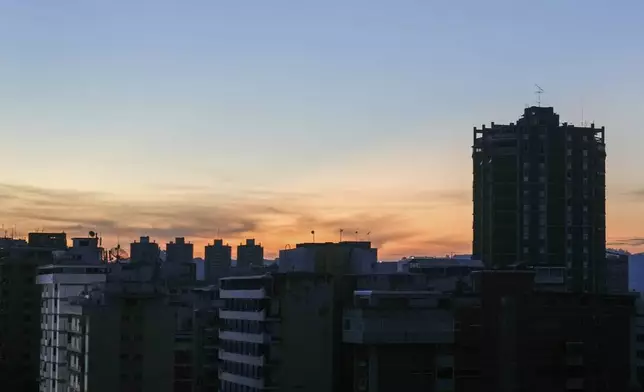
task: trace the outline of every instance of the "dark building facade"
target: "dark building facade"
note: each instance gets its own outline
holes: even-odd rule
[[[65,250],[67,247],[67,238],[66,233],[52,233],[38,232],[28,233],[28,241],[29,245],[33,247],[50,248],[56,250]]]
[[[2,390],[13,391],[33,391],[38,390],[40,343],[41,335],[41,289],[36,283],[37,269],[41,266],[52,262],[52,248],[24,245],[22,241],[15,242],[16,246],[11,246],[11,241],[5,241],[6,247],[0,248],[0,383]],[[48,245],[46,241],[34,241],[41,246]],[[58,248],[60,241],[54,241],[53,245]]]
[[[194,332],[193,366],[194,378],[193,392],[217,392],[219,388],[218,366],[219,360],[219,309],[223,307],[223,300],[219,300],[219,291],[217,285],[212,285],[193,289],[196,295],[193,314],[194,320],[193,324]]]
[[[611,250],[607,250],[606,257],[606,274],[605,278],[606,282],[606,293],[625,293],[629,291],[629,255],[621,252]]]
[[[577,291],[603,291],[605,267],[605,137],[604,128],[580,127],[560,122],[552,107],[528,107],[518,122],[507,125],[492,124],[473,131],[473,258],[482,260],[487,267],[501,268],[516,264],[566,267],[566,284],[569,289]]]
[[[258,245],[254,239],[247,239],[245,244],[238,245],[237,250],[237,268],[262,267],[264,260],[264,250],[260,243]]]
[[[213,244],[205,246],[204,274],[207,281],[214,282],[217,278],[222,277],[224,273],[230,269],[232,256],[230,245],[224,245],[223,240],[221,239],[215,239]]]
[[[533,291],[534,274],[527,271],[486,271],[477,273],[475,288],[478,303],[467,303],[458,298],[454,307],[455,350],[454,355],[454,390],[490,392],[509,391],[628,391],[631,386],[631,331],[635,297],[630,295],[603,295],[582,293]]]
[[[160,250],[159,245],[155,242],[150,242],[150,238],[147,236],[141,236],[139,242],[135,241],[130,244],[130,259],[132,263],[156,263],[160,262]]]
[[[171,263],[189,263],[193,262],[194,252],[194,246],[192,243],[186,242],[184,237],[177,237],[174,242],[170,242],[166,244],[166,262]]]

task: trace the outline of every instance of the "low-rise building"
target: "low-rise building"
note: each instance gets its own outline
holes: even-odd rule
[[[446,392],[454,390],[453,371],[454,320],[449,298],[439,293],[427,291],[387,291],[366,290],[354,292],[353,303],[343,310],[343,341],[345,348],[346,361],[351,362],[353,391],[429,391]]]
[[[475,273],[473,304],[455,307],[455,391],[584,391],[625,391],[632,386],[631,369],[631,339],[635,297],[631,295],[607,295],[535,290],[535,271],[482,271]]]

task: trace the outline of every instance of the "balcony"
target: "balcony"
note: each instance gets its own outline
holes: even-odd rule
[[[219,378],[221,380],[240,385],[244,385],[252,388],[259,389],[267,389],[264,379],[257,379],[238,375],[222,371],[220,371]]]
[[[219,319],[237,319],[242,320],[265,321],[266,319],[266,310],[256,311],[237,311],[219,309]]]
[[[242,299],[261,299],[268,298],[266,291],[263,287],[259,289],[235,290],[230,290],[220,289],[220,298],[223,299],[239,298]]]
[[[413,309],[408,310],[402,309],[398,310],[390,309],[385,310],[345,309],[344,316],[343,340],[345,343],[364,344],[442,344],[454,342],[453,319],[449,311],[436,309],[432,310]]]
[[[227,352],[221,349],[220,348],[218,355],[219,360],[223,361],[227,361],[248,364],[256,366],[265,366],[265,360],[264,356],[255,356],[239,354],[235,353]]]
[[[256,343],[261,344],[265,344],[270,342],[270,336],[266,334],[244,333],[240,332],[220,330],[219,333],[219,340],[231,340],[236,341]]]

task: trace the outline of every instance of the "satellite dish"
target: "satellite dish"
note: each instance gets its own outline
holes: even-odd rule
[[[89,231],[89,235],[92,239],[93,238],[96,236],[96,233],[93,231]]]
[[[124,250],[119,245],[116,246],[108,251],[108,261],[111,262],[118,262],[123,259],[127,259],[129,256],[128,252]]]

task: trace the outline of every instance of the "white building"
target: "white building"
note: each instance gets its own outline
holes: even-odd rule
[[[73,313],[68,300],[89,290],[92,285],[105,282],[107,266],[101,263],[100,257],[102,249],[98,245],[98,238],[73,238],[73,246],[69,251],[56,253],[56,264],[40,267],[36,281],[42,287],[41,325],[40,376],[40,392],[67,392],[71,390],[67,384],[68,377],[67,348],[68,344],[67,325]]]

